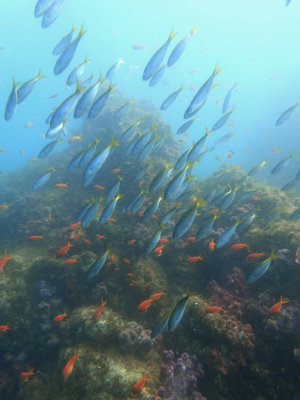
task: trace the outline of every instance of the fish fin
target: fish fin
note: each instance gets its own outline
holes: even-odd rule
[[[87,32],[83,30],[83,23],[80,30],[80,31],[78,35],[78,37],[81,37]]]
[[[297,102],[297,106],[298,105],[300,104],[300,97]]]
[[[119,58],[118,64],[124,63],[125,62],[120,59],[122,58]]]
[[[91,61],[90,59],[89,61],[86,55],[85,58],[84,62],[86,63],[90,63]]]
[[[130,103],[136,103],[136,101],[132,99],[134,98],[132,97],[130,101]]]
[[[56,171],[51,165],[51,167],[50,171],[55,172]]]
[[[116,85],[116,84],[113,85],[111,81],[110,81],[109,85],[108,90],[112,90]]]
[[[206,136],[210,135],[213,131],[208,131],[207,127],[205,127],[205,134]]]
[[[81,87],[77,79],[76,80],[76,89],[75,93],[81,93],[85,88],[86,87]]]
[[[182,84],[179,90],[185,90],[186,88],[182,85],[184,84]]]
[[[122,179],[124,179],[124,177],[120,177],[118,173],[118,178],[120,182]]]
[[[224,68],[219,68],[218,64],[217,62],[214,70],[213,75],[215,75],[222,71]]]
[[[161,228],[161,230],[163,230],[167,228],[168,227],[164,226],[161,222],[161,226],[160,224]]]
[[[193,35],[198,29],[195,28],[193,24],[193,26],[192,29],[189,35]]]
[[[95,139],[94,143],[96,144],[100,142],[101,139],[98,139],[96,135],[95,134]]]
[[[37,79],[42,79],[47,77],[42,75],[41,74],[41,69],[39,69],[38,74],[36,78]]]
[[[169,36],[168,40],[172,40],[177,34],[178,33],[173,33],[173,27]]]
[[[235,111],[237,110],[233,108],[235,107],[233,106],[230,112],[231,113]]]
[[[79,30],[75,28],[74,23],[73,21],[72,28],[71,30],[74,32]]]
[[[198,116],[195,115],[194,120],[199,120],[201,119],[196,117]]]
[[[113,251],[113,250],[112,246],[111,248],[109,244],[106,251],[106,255],[107,254]]]
[[[103,194],[102,193],[98,200],[100,202],[105,200],[105,198]]]

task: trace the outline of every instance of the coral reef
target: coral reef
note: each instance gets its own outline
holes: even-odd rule
[[[127,324],[126,328],[120,333],[119,337],[121,345],[124,350],[134,350],[140,352],[149,352],[153,346],[154,342],[150,337],[151,331],[149,330],[144,330],[142,326],[137,324],[135,321],[132,321]]]

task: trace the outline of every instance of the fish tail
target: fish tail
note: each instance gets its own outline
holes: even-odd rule
[[[87,63],[91,62],[91,60],[88,60],[87,56],[85,56],[85,58],[84,62]]]
[[[41,74],[41,67],[38,72],[38,74],[36,78],[37,79],[42,79],[47,77],[42,75]]]
[[[174,37],[178,34],[173,32],[173,28],[172,27],[171,32],[168,39],[168,40],[172,41],[170,40],[174,39]]]
[[[191,35],[192,35],[199,29],[195,28],[194,23],[191,31],[190,34]]]
[[[207,127],[205,127],[205,134],[206,136],[210,135],[213,131],[208,131]]]
[[[297,106],[298,105],[300,104],[300,97],[297,102]]]
[[[222,71],[224,68],[219,68],[218,63],[216,63],[215,70],[214,68],[213,75],[215,75]]]
[[[74,23],[73,21],[72,28],[73,33],[74,32],[78,30],[78,29],[75,28]]]
[[[55,172],[56,171],[51,165],[51,170],[49,171]]]
[[[83,30],[83,23],[80,30],[80,31],[78,35],[78,37],[81,37],[87,32]]]

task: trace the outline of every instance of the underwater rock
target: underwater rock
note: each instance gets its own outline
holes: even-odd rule
[[[130,351],[134,350],[140,352],[149,352],[155,343],[155,339],[150,339],[151,331],[149,330],[144,330],[142,326],[138,324],[134,321],[128,323],[126,329],[121,332],[119,336],[120,341],[123,351]]]

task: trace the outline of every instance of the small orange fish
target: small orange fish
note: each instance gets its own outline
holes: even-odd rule
[[[59,188],[68,187],[67,184],[57,184],[53,187]]]
[[[4,208],[6,208],[10,207],[6,205],[6,203],[2,205],[0,205],[0,210]]]
[[[196,240],[195,237],[189,237],[187,240],[191,242],[194,242]]]
[[[68,237],[68,241],[74,241],[81,235],[82,235],[84,234],[80,231],[76,233],[74,233]]]
[[[31,121],[29,122],[28,122],[24,124],[24,128],[27,128],[31,126],[33,122]]]
[[[110,261],[115,261],[116,257],[113,255],[112,255],[107,259]]]
[[[5,254],[3,258],[1,259],[0,260],[0,272],[2,272],[5,265],[8,259],[9,260],[11,257],[12,259],[12,256],[8,257],[5,249]]]
[[[64,246],[60,249],[58,251],[56,255],[57,258],[62,256],[66,254],[71,246],[74,246],[72,245],[68,242],[68,244]]]
[[[214,241],[214,239],[212,239],[212,240],[209,244],[209,250],[212,251],[213,251],[216,244]]]
[[[227,125],[235,127],[237,127],[237,125],[233,124],[235,123],[229,122],[228,121]]]
[[[35,158],[30,158],[29,161],[37,161],[37,159]]]
[[[182,138],[177,141],[179,142],[183,142],[187,140],[187,138]]]
[[[91,128],[90,125],[87,125],[85,129],[85,131],[86,131]]]
[[[71,265],[77,262],[79,262],[75,259],[69,259],[65,261],[64,264],[67,265]]]
[[[180,212],[176,212],[175,215],[180,215],[184,212],[182,211],[178,211]]]
[[[106,302],[107,301],[103,302],[103,299],[101,299],[101,305],[98,307],[93,316],[93,320],[96,321],[102,311],[102,310],[106,303]]]
[[[121,269],[119,268],[114,268],[114,271],[119,271]],[[111,265],[113,263],[109,263],[106,265]]]
[[[82,134],[78,135],[80,136],[74,136],[70,137],[69,141],[67,142],[70,143],[74,141],[82,139]]]
[[[0,172],[1,174],[6,175],[6,173],[2,170],[0,170]]]
[[[249,197],[253,200],[260,200],[260,197],[254,196]]]
[[[226,156],[228,158],[230,158],[231,157],[233,153],[231,151],[227,153]]]
[[[20,150],[22,157],[24,154],[24,150],[22,149]]]
[[[161,246],[156,248],[154,251],[154,255],[157,256],[161,256],[162,252],[162,250],[165,245],[162,244]]]
[[[138,283],[134,280],[130,281],[133,283],[131,284],[135,284]]]
[[[245,244],[247,243],[246,241],[243,245],[243,243],[234,244],[236,245],[231,246],[229,250],[232,251],[236,251],[246,247],[248,247],[250,246]]]
[[[30,372],[26,373],[27,372],[22,372],[19,377],[20,380],[24,382],[28,381],[29,377],[34,374],[34,367]]]
[[[236,133],[230,130],[230,131],[227,132],[234,135]]]
[[[8,323],[7,325],[4,325],[0,326],[0,333],[2,333],[9,329],[12,329],[8,327]]]
[[[96,188],[100,190],[104,190],[104,187],[103,187],[99,185],[94,185],[94,188]]]
[[[54,323],[58,323],[62,321],[67,315],[66,312],[63,314],[57,315],[53,320],[52,322]]]
[[[217,156],[215,156],[216,160],[220,161],[218,162],[223,162],[221,158]]]
[[[114,173],[118,173],[122,170],[119,168],[113,170],[110,172]]]
[[[98,239],[106,239],[105,235],[96,234],[95,237]]]
[[[131,47],[135,50],[147,49],[146,45],[140,44],[137,43],[137,44],[132,45]]]
[[[158,300],[162,295],[166,295],[166,292],[165,294],[164,289],[162,289],[162,291],[158,293],[152,295],[149,297],[153,300]]]
[[[145,212],[141,210],[136,213],[139,215],[143,215],[144,213]]]
[[[166,238],[162,238],[157,242],[161,244],[168,242],[168,239]]]
[[[0,147],[0,152],[6,152],[6,150],[5,150],[1,148]]]
[[[214,214],[218,212],[220,210],[218,209],[214,209],[212,210],[207,214]]]
[[[242,167],[239,165],[235,165],[233,168],[233,170],[237,170],[235,169]]]
[[[277,148],[273,147],[271,147],[271,150],[274,152],[279,154],[280,152]]]
[[[149,197],[145,198],[145,202],[149,201],[151,199],[152,198]]]
[[[43,235],[41,236],[32,236],[28,237],[28,240],[35,241],[35,240],[44,239]]]
[[[112,222],[116,222],[116,221],[114,217],[113,218],[109,218],[106,222],[107,223]]]
[[[251,259],[252,259],[263,256],[264,255],[266,254],[263,252],[261,253],[253,253],[247,256],[246,258]]]
[[[67,228],[67,231],[72,231],[76,229],[81,223],[80,221],[78,222],[73,224]]]
[[[188,138],[191,136],[186,132],[184,132],[184,135]]]
[[[66,380],[72,372],[74,365],[75,361],[77,358],[81,353],[82,352],[76,353],[76,349],[75,348],[74,355],[69,361],[68,361],[63,370],[63,380]]]
[[[50,221],[51,219],[51,213],[49,213],[48,218]]]
[[[83,238],[84,243],[88,245],[91,245],[91,241],[87,240],[88,239]]]
[[[135,276],[131,273],[127,273],[126,275],[131,277]]]
[[[143,280],[143,277],[140,275],[137,277],[142,280]]]
[[[136,239],[134,239],[130,241],[126,244],[130,245],[133,245],[136,241]]]
[[[187,259],[187,262],[192,263],[194,263],[198,261],[199,260],[204,260],[200,257],[202,256],[200,255],[196,257],[189,257],[191,258]]]
[[[246,151],[250,149],[250,147],[245,147],[246,148],[242,149]]]
[[[143,312],[147,311],[148,307],[149,308],[151,304],[155,299],[153,299],[150,297],[149,299],[145,300],[141,303],[140,304],[138,307],[138,312]]]
[[[224,310],[223,309],[222,307],[214,306],[209,306],[211,307],[207,307],[205,310],[206,313],[214,313],[220,311]]]
[[[186,247],[189,243],[188,242],[181,244],[180,248],[181,247],[182,248]]]
[[[152,217],[150,218],[157,219],[157,216],[156,215],[152,215]]]
[[[284,301],[283,302],[282,297],[281,295],[280,301],[271,307],[270,312],[271,315],[278,314],[280,312],[282,304],[288,303],[288,301]]]
[[[149,380],[149,378],[147,378],[145,374],[144,374],[142,378],[133,386],[132,391],[130,395],[130,398],[134,397],[137,394],[141,393],[144,387],[145,383],[145,382]]]
[[[140,190],[143,183],[143,181],[141,181],[140,180],[139,185]]]
[[[130,261],[128,259],[124,258],[123,259],[123,260],[125,263],[130,264]]]

